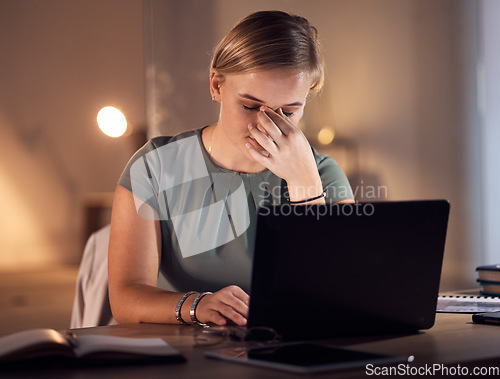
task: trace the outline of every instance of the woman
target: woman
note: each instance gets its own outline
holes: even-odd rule
[[[318,204],[353,201],[353,195],[344,173],[331,158],[316,153],[297,126],[309,95],[320,90],[323,83],[323,63],[315,29],[304,18],[277,11],[253,13],[239,22],[221,41],[214,52],[210,73],[210,89],[213,101],[220,103],[220,114],[217,123],[198,130],[186,132],[172,138],[161,137],[153,139],[137,152],[128,164],[117,186],[113,208],[109,253],[109,295],[114,318],[121,323],[149,322],[154,323],[204,323],[245,325],[248,310],[250,277],[257,208],[273,204]]]

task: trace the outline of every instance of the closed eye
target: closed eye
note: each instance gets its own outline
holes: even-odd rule
[[[260,108],[260,106],[254,107],[250,107],[243,105],[242,104],[244,110],[251,111],[258,111]],[[292,117],[294,114],[294,112],[286,112],[282,110],[283,114],[287,117]]]
[[[260,109],[260,106],[256,107],[250,107],[243,105],[243,109],[244,109],[248,111],[256,111]]]

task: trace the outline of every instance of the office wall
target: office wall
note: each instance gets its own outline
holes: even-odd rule
[[[256,0],[252,1],[216,0],[203,3],[201,11],[196,13],[199,2],[186,0],[180,5],[173,0],[148,0],[144,12],[151,17],[146,23],[148,28],[147,84],[148,118],[152,134],[169,134],[206,125],[216,120],[217,106],[209,101],[208,74],[209,53],[214,45],[237,20],[256,10],[279,9],[306,16],[318,29],[325,51],[327,67],[327,81],[323,93],[308,104],[301,125],[313,144],[332,155],[346,170],[359,199],[369,200],[373,198],[395,200],[439,198],[450,199],[452,209],[443,272],[442,289],[474,286],[474,267],[481,260],[480,209],[473,204],[480,194],[478,120],[476,96],[477,2],[451,0]],[[317,145],[316,134],[320,128],[328,125],[336,130],[336,140],[329,146]],[[176,33],[174,44],[165,37],[168,26],[160,26],[165,16],[173,34],[182,19],[182,32]],[[154,57],[170,57],[168,63]]]
[[[130,121],[138,125],[145,125],[142,4],[141,0],[18,0],[20,1],[0,1],[0,269],[19,269],[65,263],[79,263],[85,220],[84,206],[89,193],[113,191],[117,179],[134,148],[130,140],[106,138],[98,129],[95,119],[98,110],[105,105],[113,105],[123,110]]]
[[[484,182],[484,190],[482,200],[480,204],[484,212],[484,257],[483,264],[496,264],[500,262],[500,234],[497,227],[500,223],[500,199],[498,195],[498,189],[500,185],[500,153],[499,149],[500,143],[500,48],[500,26],[498,22],[498,16],[500,12],[500,2],[492,0],[481,1],[480,12],[481,26],[480,67],[479,72],[481,93],[480,100],[481,116],[483,123],[483,127],[480,132],[480,137],[483,142],[482,157],[482,163]]]

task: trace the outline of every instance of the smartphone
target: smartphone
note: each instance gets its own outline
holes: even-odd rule
[[[378,365],[392,365],[411,361],[409,357],[385,355],[347,349],[331,345],[318,343],[300,342],[296,343],[284,343],[266,346],[240,347],[208,352],[204,353],[207,357],[282,370],[290,372],[311,374],[358,368],[365,368],[367,364]]]
[[[472,318],[473,322],[477,323],[488,324],[493,324],[500,325],[500,311],[495,312],[477,313],[472,316]]]

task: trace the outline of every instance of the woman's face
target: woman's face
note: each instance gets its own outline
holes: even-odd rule
[[[246,156],[253,160],[249,154],[245,144],[249,142],[256,144],[250,137],[248,127],[249,123],[260,128],[257,116],[260,106],[266,106],[277,112],[281,109],[285,116],[296,126],[300,119],[312,81],[308,75],[300,72],[281,70],[272,70],[238,74],[227,74],[217,79],[216,75],[212,75],[212,90],[213,97],[222,104],[218,125],[221,126],[227,138],[236,148]]]

